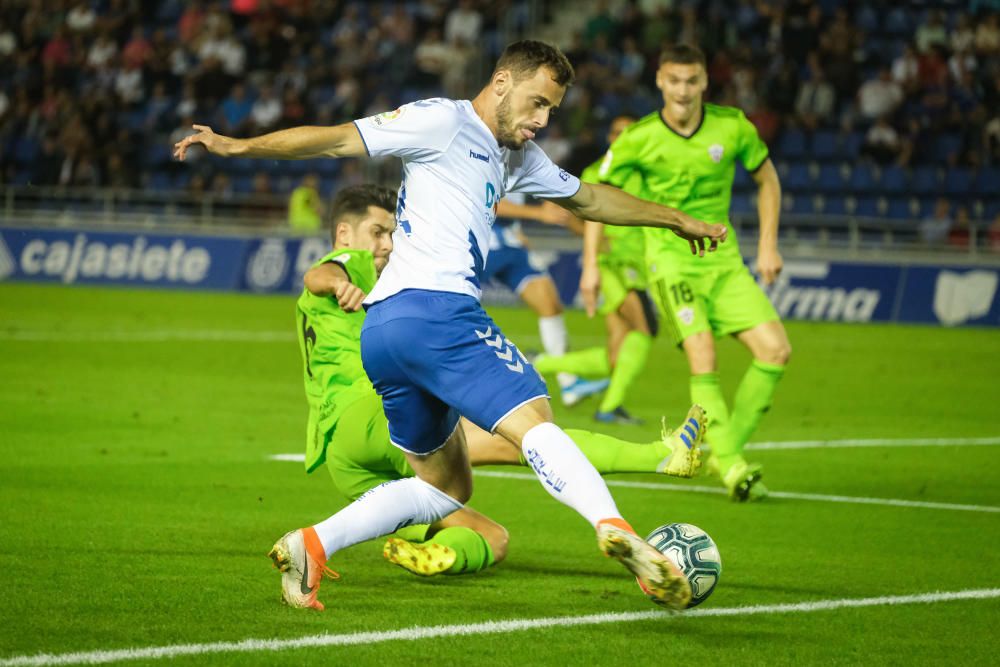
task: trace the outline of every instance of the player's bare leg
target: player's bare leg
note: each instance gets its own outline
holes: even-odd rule
[[[470,463],[463,429],[458,425],[442,447],[426,455],[419,455],[407,452],[406,456],[417,477],[463,504],[471,497],[473,485]]]
[[[519,293],[520,298],[539,316],[539,329],[545,354],[554,357],[563,356],[568,350],[568,335],[563,317],[563,307],[554,281],[547,275],[539,275],[525,282]],[[586,380],[566,372],[559,372],[557,378],[561,392],[561,398],[565,406],[572,407],[589,396],[604,390],[608,383],[607,379]]]
[[[498,433],[521,448],[527,461],[548,493],[583,516],[597,531],[599,548],[608,556],[620,561],[637,579],[640,586],[654,602],[679,610],[685,607],[691,596],[690,585],[681,571],[662,554],[639,537],[621,515],[602,478],[566,433],[552,422],[551,408],[546,398],[539,398],[520,407],[501,421],[497,428]]]

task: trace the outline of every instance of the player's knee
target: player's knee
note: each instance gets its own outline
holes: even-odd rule
[[[782,341],[776,341],[766,347],[763,351],[761,361],[772,364],[783,366],[788,364],[792,351],[790,343],[786,340]]]

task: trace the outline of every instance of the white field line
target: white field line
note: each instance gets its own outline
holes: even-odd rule
[[[1000,513],[1000,506],[992,506],[906,500],[902,499],[861,497],[776,491],[771,490],[768,497],[823,502],[873,505],[990,513]],[[727,493],[724,488],[712,486],[646,482],[613,479],[605,481],[608,486],[659,490],[703,493],[720,495]],[[474,474],[479,477],[525,480],[537,480],[533,474],[496,471],[475,470]],[[269,456],[271,460],[290,462],[304,462],[304,454],[289,453]]]
[[[394,641],[413,641],[432,638],[510,633],[557,627],[570,627],[657,620],[668,622],[699,618],[821,612],[849,608],[935,603],[965,600],[986,600],[1000,598],[1000,587],[908,595],[826,600],[807,602],[723,608],[695,609],[676,616],[664,611],[654,610],[526,619],[514,619],[467,624],[420,626],[397,630],[314,635],[293,639],[247,639],[239,641],[206,643],[55,654],[26,655],[0,659],[0,667],[90,664],[102,664],[130,660],[146,660],[208,654],[270,652],[316,647],[364,645]]]
[[[24,342],[84,342],[89,343],[160,342],[183,341],[206,342],[293,342],[295,338],[294,333],[287,331],[208,330],[160,330],[137,332],[91,331],[11,330],[0,330],[0,340]]]
[[[1000,513],[1000,507],[994,506],[958,504],[885,498],[874,498],[776,491],[770,490],[768,497],[825,502],[890,506],[975,512]],[[727,494],[723,487],[620,480],[606,480],[607,486],[716,494]],[[475,476],[530,480],[537,480],[533,474],[475,470]]]
[[[885,439],[855,439],[787,441],[748,443],[745,449],[752,450],[790,450],[832,448],[887,447],[989,446],[1000,445],[1000,437],[981,437],[977,438],[907,438]]]

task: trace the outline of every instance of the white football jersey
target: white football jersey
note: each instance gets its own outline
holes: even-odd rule
[[[475,112],[470,101],[437,98],[413,102],[392,111],[355,121],[370,156],[394,155],[403,159],[403,178],[398,195],[396,215],[397,228],[393,236],[394,248],[388,263],[365,303],[374,304],[408,288],[468,294],[478,299],[481,295],[481,280],[488,257],[491,228],[495,220],[497,201],[508,193],[518,192],[541,198],[568,198],[578,193],[580,180],[556,166],[532,140],[519,150],[501,149],[492,133]]]

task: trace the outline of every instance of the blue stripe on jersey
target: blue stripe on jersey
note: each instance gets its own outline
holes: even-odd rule
[[[472,267],[474,275],[465,278],[474,285],[477,289],[481,289],[481,283],[484,278],[485,268],[485,262],[477,241],[472,231],[469,231],[468,238],[470,245],[470,251],[473,263]]]

